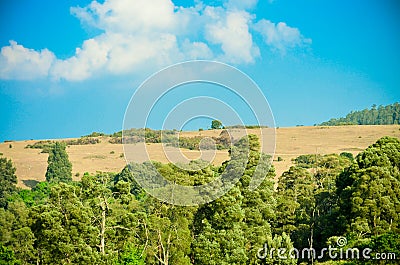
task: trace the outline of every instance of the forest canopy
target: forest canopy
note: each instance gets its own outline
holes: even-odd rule
[[[345,240],[344,248],[371,249],[370,256],[385,253],[395,265],[400,255],[400,139],[388,137],[382,138],[355,157],[348,153],[319,155],[303,155],[294,160],[294,165],[281,175],[275,189],[274,184],[275,172],[273,167],[262,173],[266,178],[256,190],[249,190],[249,184],[259,162],[265,155],[259,152],[259,143],[256,136],[248,136],[249,152],[243,175],[233,188],[223,196],[207,204],[189,207],[175,206],[158,200],[147,194],[136,182],[137,175],[152,177],[148,164],[133,164],[117,173],[84,174],[80,181],[72,181],[69,176],[70,168],[64,145],[58,144],[51,149],[49,167],[61,162],[68,170],[64,172],[51,171],[53,175],[47,181],[39,183],[31,190],[23,190],[16,187],[15,169],[11,160],[0,159],[0,175],[2,182],[0,213],[0,264],[215,264],[312,264],[375,264],[373,259],[348,259],[338,258],[331,260],[328,255],[314,255],[309,251],[307,255],[281,258],[277,255],[269,255],[272,249],[299,249],[312,250],[319,254],[325,249],[335,246],[338,255],[338,239]],[[219,177],[228,165],[197,167],[201,161],[193,163],[193,170],[184,170],[172,164],[155,163],[157,170],[169,179],[184,185],[201,185]],[[239,141],[233,148],[237,148],[245,142]],[[67,177],[60,176],[67,172]]]
[[[400,124],[400,103],[395,103],[390,105],[384,106],[380,105],[378,108],[375,104],[370,109],[366,109],[359,111],[352,111],[344,117],[340,118],[333,118],[326,122],[321,123],[320,126],[328,126],[351,125],[385,125]]]

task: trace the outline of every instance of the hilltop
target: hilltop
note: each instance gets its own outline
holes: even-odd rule
[[[312,126],[280,128],[276,128],[276,150],[274,158],[274,165],[278,177],[292,165],[292,159],[303,154],[325,154],[347,152],[357,154],[383,136],[389,136],[400,137],[400,125],[350,125],[346,126]],[[98,171],[111,172],[119,172],[126,164],[123,154],[123,146],[119,143],[109,143],[113,137],[104,135],[97,135],[93,144],[79,144],[80,139],[60,139],[56,141],[69,141],[73,143],[67,147],[67,152],[72,163],[73,179],[78,180],[86,172],[94,173]],[[39,149],[25,148],[29,145],[34,145],[39,140],[21,141],[0,143],[0,151],[3,157],[11,158],[16,168],[16,173],[19,187],[27,188],[39,181],[45,181],[48,154]],[[153,159],[165,163],[169,162],[164,154],[160,143],[150,143],[145,146]],[[179,136],[188,138],[201,136],[218,137],[222,130],[207,130],[196,132],[181,132]],[[212,164],[219,165],[229,158],[227,149],[217,150]],[[195,159],[200,156],[200,152],[196,150],[182,149],[183,153],[190,159]],[[248,132],[258,134],[259,130],[249,128]]]
[[[388,105],[384,106],[380,105],[378,108],[375,104],[370,109],[366,109],[359,111],[352,111],[346,115],[346,117],[337,118],[333,118],[328,121],[319,124],[319,126],[327,126],[350,125],[385,125],[400,124],[400,103],[395,103]]]

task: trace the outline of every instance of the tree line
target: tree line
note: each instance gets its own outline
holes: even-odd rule
[[[339,236],[348,239],[345,247],[372,248],[372,254],[380,252],[391,253],[400,258],[400,142],[398,138],[383,137],[354,158],[350,153],[319,155],[303,155],[294,160],[295,164],[279,178],[278,187],[274,188],[275,169],[266,164],[268,157],[258,151],[260,146],[256,136],[250,135],[236,143],[230,150],[231,158],[238,167],[244,163],[245,167],[243,175],[233,188],[223,196],[207,204],[189,207],[174,206],[160,201],[148,195],[134,180],[138,177],[153,177],[150,162],[128,166],[118,173],[85,174],[80,181],[71,181],[71,166],[63,143],[55,143],[49,154],[46,181],[38,184],[31,190],[16,189],[17,180],[12,160],[0,157],[0,264],[210,264],[309,264],[317,261],[323,264],[375,264],[373,260],[355,259],[342,261],[330,260],[326,256],[319,259],[311,254],[304,256],[281,258],[276,255],[260,255],[260,249],[267,245],[269,249],[314,249],[318,253],[329,245],[336,246]],[[193,170],[184,170],[172,164],[155,163],[158,172],[166,178],[182,185],[200,185],[217,179],[226,170],[233,172],[240,170],[234,167],[228,168],[228,161],[219,166],[199,166],[200,161],[192,161]],[[249,190],[249,184],[256,169],[259,165],[264,166],[260,172],[266,178],[256,190]]]
[[[333,118],[326,122],[319,124],[321,126],[327,126],[350,125],[385,125],[400,124],[400,103],[395,103],[385,106],[380,105],[378,108],[375,104],[369,109],[365,109],[361,111],[352,111],[344,117],[340,118]]]

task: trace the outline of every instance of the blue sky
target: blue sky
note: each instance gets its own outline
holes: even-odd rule
[[[343,116],[352,110],[364,109],[374,104],[390,104],[400,100],[400,5],[398,1],[362,0],[344,1],[228,0],[224,1],[112,0],[94,2],[73,0],[47,1],[0,1],[0,140],[75,137],[95,131],[113,132],[121,130],[124,113],[133,92],[148,76],[169,65],[192,59],[216,60],[233,65],[251,77],[259,86],[268,100],[278,126],[312,125],[336,117]],[[182,96],[191,97],[191,93],[181,89]],[[194,126],[208,127],[197,120]]]

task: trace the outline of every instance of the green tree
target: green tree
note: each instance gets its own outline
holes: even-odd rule
[[[385,106],[380,105],[377,109],[375,104],[369,109],[365,109],[361,111],[352,111],[344,117],[336,119],[334,118],[326,122],[321,123],[320,125],[325,126],[350,125],[373,125],[396,124],[400,124],[400,103],[395,103],[393,104]]]
[[[5,158],[0,158],[0,207],[4,207],[3,208],[7,206],[7,198],[11,196],[16,190],[17,178],[15,174],[16,169],[14,167],[11,160],[9,160]]]
[[[105,173],[100,173],[95,175],[85,174],[81,181],[81,200],[90,208],[89,217],[91,221],[91,225],[97,232],[95,236],[96,245],[103,260],[106,259],[117,258],[115,253],[120,250],[122,251],[129,242],[137,244],[137,240],[135,239],[136,227],[139,224],[137,212],[139,208],[138,203],[130,192],[129,183],[122,181],[113,186],[114,175]]]
[[[80,198],[82,192],[80,187],[64,183],[59,183],[51,187],[50,194],[46,204],[38,205],[31,208],[31,223],[32,230],[37,239],[33,245],[37,252],[38,263],[43,264],[99,264],[101,260],[98,250],[98,240],[99,230],[94,224],[92,209],[89,205]]]
[[[241,139],[230,149],[231,161],[223,164],[218,171],[221,175],[232,177],[239,172],[244,172],[235,186],[223,196],[208,204],[200,206],[194,220],[194,233],[195,239],[192,244],[193,258],[196,264],[259,264],[261,260],[257,256],[257,252],[264,244],[271,235],[271,223],[275,216],[275,201],[273,197],[273,185],[272,180],[275,175],[274,171],[270,164],[271,158],[259,152],[260,146],[256,135],[250,135]],[[249,190],[252,179],[265,179],[256,190]]]
[[[144,257],[142,255],[141,251],[140,251],[132,244],[127,244],[123,251],[120,253],[119,260],[118,264],[123,265],[145,265],[144,261]]]
[[[290,252],[293,248],[293,244],[290,238],[286,233],[282,233],[282,235],[276,235],[273,237],[269,235],[262,249],[258,249],[257,254],[258,258],[264,262],[261,264],[276,264],[289,265],[293,265],[297,264],[297,259],[292,257]],[[277,252],[281,249],[286,251],[282,254]]]
[[[391,231],[399,234],[400,208],[400,143],[399,139],[390,137],[383,137],[357,156],[353,164],[339,176],[336,183],[339,200],[340,210],[339,223],[342,223],[341,232],[343,233],[347,232],[352,237],[359,240],[373,236],[378,236]]]
[[[218,120],[213,120],[211,124],[211,129],[221,129],[222,127],[222,122]]]
[[[56,142],[49,152],[48,163],[46,174],[46,180],[49,182],[67,182],[72,181],[72,165],[68,159],[68,155],[66,151],[66,147],[64,143]]]
[[[288,171],[284,172],[279,181],[277,192],[277,214],[275,229],[276,233],[281,234],[284,232],[291,236],[296,248],[302,248],[313,247],[314,231],[316,219],[316,201],[314,196],[315,190],[317,185],[314,182],[312,174],[305,169],[300,167],[291,167]]]
[[[223,196],[208,204],[201,207],[195,218],[197,222],[197,232],[192,246],[193,250],[193,257],[196,264],[208,264],[212,265],[225,264],[246,264],[248,259],[245,246],[246,242],[242,223],[245,213],[241,207],[242,199],[239,188],[235,187]]]
[[[193,219],[192,208],[179,207],[156,201],[150,197],[148,197],[146,202],[152,204],[146,207],[148,212],[144,229],[145,238],[147,243],[146,256],[146,263],[151,264],[175,264],[179,265],[190,264],[190,260],[189,256],[191,243],[191,236],[190,227]]]
[[[277,217],[274,231],[278,234],[287,233],[292,239],[296,248],[314,248],[319,250],[326,246],[327,239],[337,234],[338,199],[336,193],[336,179],[339,174],[352,163],[353,159],[346,155],[328,154],[330,155],[302,155],[295,159],[297,166],[291,167],[288,171],[284,172],[279,180],[276,197],[278,202],[277,210]]]
[[[12,250],[0,244],[0,265],[17,265],[21,264],[20,261],[15,258],[14,253]]]
[[[0,244],[2,244],[13,251],[15,258],[19,260],[23,264],[29,264],[36,263],[36,251],[34,248],[34,243],[36,239],[30,227],[31,217],[29,214],[29,210],[22,201],[13,201],[8,204],[7,209],[0,209]]]

